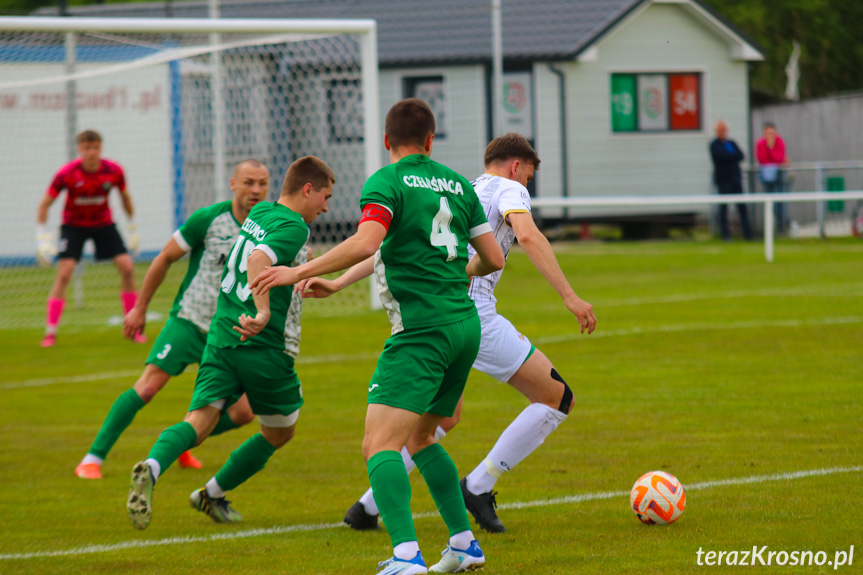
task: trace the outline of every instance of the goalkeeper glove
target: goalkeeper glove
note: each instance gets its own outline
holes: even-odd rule
[[[39,225],[37,228],[36,238],[37,244],[37,261],[41,267],[49,267],[53,264],[54,258],[57,253],[53,243],[53,238],[52,234],[45,231],[44,226]]]
[[[139,254],[140,243],[140,239],[138,231],[138,227],[135,223],[130,221],[127,226],[127,229],[129,233],[128,244],[129,251],[132,253],[133,257],[137,257]]]

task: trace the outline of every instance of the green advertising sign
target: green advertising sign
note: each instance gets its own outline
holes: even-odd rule
[[[623,132],[634,131],[638,129],[637,119],[636,76],[631,74],[611,74],[611,102],[612,128],[614,132]]]

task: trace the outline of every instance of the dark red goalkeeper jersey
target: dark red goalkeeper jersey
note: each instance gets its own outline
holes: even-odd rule
[[[116,187],[123,193],[126,189],[125,175],[121,167],[110,160],[102,159],[96,172],[86,172],[81,165],[81,159],[77,159],[61,167],[55,176],[46,193],[55,198],[65,189],[67,194],[62,224],[93,228],[107,226],[113,223],[108,197],[111,189]]]

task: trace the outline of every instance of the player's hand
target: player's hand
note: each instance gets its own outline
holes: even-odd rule
[[[266,293],[272,288],[278,286],[285,286],[292,285],[297,283],[297,275],[294,268],[282,266],[267,267],[253,280],[250,286],[254,295],[261,295]]]
[[[330,296],[339,291],[339,289],[335,281],[314,277],[302,280],[295,285],[294,291],[301,294],[303,298],[325,298]]]
[[[53,237],[51,233],[42,233],[36,235],[37,243],[37,261],[41,267],[50,267],[53,263],[57,252],[54,246]]]
[[[134,341],[136,335],[143,333],[146,322],[146,311],[135,306],[128,312],[124,318],[123,325],[123,335],[128,339]]]
[[[592,305],[576,296],[570,301],[565,302],[567,307],[576,317],[580,325],[582,335],[586,330],[589,335],[596,329],[597,319],[593,311]]]
[[[308,246],[307,245],[306,250],[307,262],[312,260],[314,257],[313,250]]]
[[[128,246],[129,250],[135,259],[139,255],[140,247],[140,237],[138,232],[138,228],[137,224],[133,223],[128,223],[127,229],[129,233],[128,242]]]
[[[241,334],[241,341],[245,341],[261,332],[267,324],[270,318],[270,310],[258,311],[257,315],[253,317],[243,313],[239,318],[240,327],[234,325],[233,330]]]

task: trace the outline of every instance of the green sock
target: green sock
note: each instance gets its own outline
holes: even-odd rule
[[[170,427],[163,431],[151,449],[148,457],[158,461],[160,468],[160,476],[176,461],[183,452],[193,447],[197,441],[197,433],[191,424],[187,422],[181,422]]]
[[[459,476],[456,466],[442,445],[435,443],[416,453],[412,457],[429,488],[429,490],[440,513],[449,530],[451,536],[471,529],[459,483]]]
[[[95,455],[104,460],[122,433],[132,422],[138,411],[144,407],[145,403],[134,389],[129,389],[117,398],[108,413],[103,424],[89,450],[90,454]]]
[[[226,410],[221,416],[216,426],[210,434],[210,437],[218,435],[231,430],[239,428],[240,426],[233,422]]]
[[[228,460],[215,476],[219,486],[225,491],[233,490],[264,468],[270,457],[275,453],[276,449],[268,440],[259,433],[251,437],[237,449],[232,452]]]
[[[369,477],[378,509],[392,542],[393,547],[406,542],[417,541],[416,534],[410,508],[411,490],[407,472],[400,453],[395,451],[381,451],[370,458],[367,463]]]

